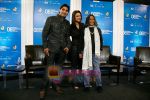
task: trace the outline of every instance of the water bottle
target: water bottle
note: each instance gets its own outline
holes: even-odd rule
[[[18,57],[17,64],[17,69],[21,67],[21,59],[22,58]]]
[[[5,68],[5,64],[2,64],[1,68]]]
[[[123,64],[127,64],[127,60],[125,55],[123,58]]]

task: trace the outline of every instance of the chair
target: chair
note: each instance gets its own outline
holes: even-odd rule
[[[46,64],[45,54],[44,54],[43,50],[43,46],[39,45],[26,45],[25,48],[25,57],[24,61],[25,59],[25,64],[26,78],[26,88],[27,88],[30,86],[28,85],[29,81],[28,83],[29,73],[32,72],[33,74],[37,72],[41,73],[39,72],[44,71]]]
[[[140,72],[143,70],[149,70],[150,68],[150,47],[144,47],[138,46],[140,47],[136,47],[136,53],[134,59],[134,68],[135,66],[134,71],[134,75],[133,73],[134,76],[133,77],[135,83],[136,81],[137,76],[139,73]]]
[[[109,77],[110,79],[110,74],[112,71],[112,69],[117,69],[117,84],[119,84],[119,75],[120,63],[121,57],[119,56],[112,55],[110,51],[110,47],[108,46],[103,46],[103,50],[101,52],[101,56],[100,60],[101,58],[100,64],[100,68],[103,70],[104,69],[109,71]]]

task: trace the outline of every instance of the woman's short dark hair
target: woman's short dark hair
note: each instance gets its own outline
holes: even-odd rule
[[[85,25],[86,27],[90,25],[89,22],[90,17],[93,16],[95,21],[94,25],[97,26],[98,26],[95,16],[93,14],[89,14],[86,18]]]
[[[78,13],[80,13],[81,17],[82,20],[82,15],[80,11],[79,10],[75,10],[74,12],[73,10],[72,17],[72,24],[75,24],[75,15]]]
[[[60,8],[61,10],[63,7],[67,7],[68,9],[68,13],[70,9],[69,5],[65,4],[61,5]]]

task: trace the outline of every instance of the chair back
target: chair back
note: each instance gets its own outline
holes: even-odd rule
[[[100,57],[101,61],[108,61],[109,60],[110,52],[110,47],[108,46],[103,46],[103,50],[101,52]]]
[[[25,48],[26,53],[26,57],[32,59],[32,61],[42,61],[42,64],[45,58],[45,55],[43,51],[43,46],[41,45],[26,45]]]
[[[150,63],[150,47],[136,47],[136,57],[142,60],[143,63]]]

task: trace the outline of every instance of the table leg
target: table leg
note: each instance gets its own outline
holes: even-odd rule
[[[6,75],[7,75],[6,71],[1,72],[3,73],[3,79],[4,85],[3,83],[4,87],[5,89],[7,85],[6,84],[7,78],[6,80]]]
[[[21,89],[22,88],[23,80],[23,76],[22,72],[20,72],[18,73],[19,79],[19,88]]]

